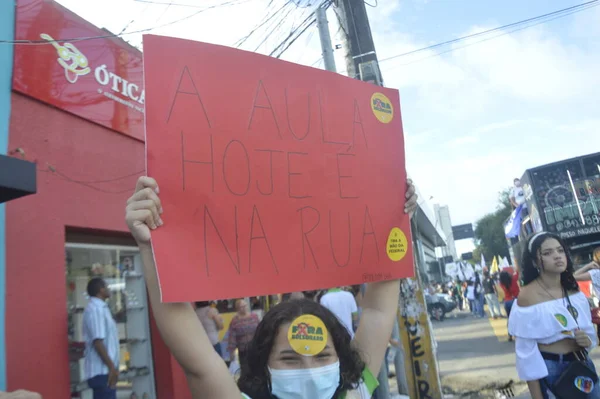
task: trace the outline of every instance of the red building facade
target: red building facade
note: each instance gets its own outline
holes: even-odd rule
[[[26,388],[41,393],[44,398],[56,399],[74,397],[74,376],[78,371],[73,361],[71,335],[78,336],[71,329],[76,312],[67,309],[70,297],[78,295],[77,279],[85,278],[83,271],[97,273],[96,263],[115,281],[125,281],[119,261],[91,263],[96,255],[111,252],[102,248],[133,248],[135,244],[129,235],[124,220],[125,201],[132,193],[137,176],[144,175],[142,54],[118,38],[101,38],[82,41],[70,40],[74,38],[110,35],[50,0],[23,0],[17,2],[16,39],[33,41],[31,46],[16,46],[8,149],[15,155],[38,163],[38,194],[8,204],[6,210],[6,353],[8,391]],[[147,365],[135,364],[138,369],[146,367],[151,373],[156,399],[184,399],[190,397],[183,373],[160,338],[154,323],[150,320],[146,339],[151,352]],[[124,343],[124,353],[131,366],[137,349],[134,344]],[[139,327],[131,324],[136,316],[130,316],[122,326],[130,336]],[[148,308],[128,304],[127,313],[138,308],[148,318]],[[69,262],[81,264],[69,272]],[[147,303],[144,298],[134,303]],[[88,253],[85,249],[88,244],[92,250]]]

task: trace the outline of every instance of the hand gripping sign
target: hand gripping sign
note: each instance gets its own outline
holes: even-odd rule
[[[413,276],[409,217],[403,213],[406,187],[402,125],[397,91],[383,88],[328,72],[289,63],[260,55],[209,44],[149,35],[144,37],[144,70],[146,94],[146,138],[148,174],[158,180],[164,211],[164,226],[153,233],[153,246],[164,301],[184,301],[225,298],[307,290]]]

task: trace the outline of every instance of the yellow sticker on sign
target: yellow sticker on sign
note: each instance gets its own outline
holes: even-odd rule
[[[388,97],[381,93],[374,93],[371,98],[371,106],[374,114],[377,119],[381,122],[386,124],[392,121],[394,115],[394,111],[393,106],[391,102]]]
[[[407,250],[407,246],[408,244],[406,236],[400,228],[394,227],[391,231],[388,238],[386,247],[386,251],[389,258],[393,261],[399,261],[405,257]]]
[[[288,340],[293,350],[302,355],[307,356],[313,356],[318,354],[323,351],[327,343],[328,336],[328,332],[322,320],[316,316],[307,314],[297,317],[293,322],[292,322],[288,331]]]

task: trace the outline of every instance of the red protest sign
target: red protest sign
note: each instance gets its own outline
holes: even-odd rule
[[[165,225],[153,232],[153,245],[163,299],[168,302],[227,298],[314,289],[413,276],[413,264],[408,216],[403,213],[406,185],[403,138],[398,92],[326,72],[297,65],[260,55],[209,44],[150,35],[144,37],[144,69],[146,97],[146,139],[148,174],[157,179],[163,203]]]

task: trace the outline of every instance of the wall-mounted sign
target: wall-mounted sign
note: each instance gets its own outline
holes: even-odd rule
[[[119,38],[115,38],[110,32],[98,28],[52,0],[17,0],[15,40],[31,42],[15,45],[13,89],[24,94],[93,122],[140,140],[144,140],[144,110],[145,94],[143,88],[142,53]],[[91,37],[95,39],[80,40]]]
[[[534,232],[542,229],[559,234],[562,238],[571,238],[600,232],[600,152],[588,156],[580,157],[538,167],[527,171],[522,180],[528,188],[532,194],[526,197]]]
[[[470,224],[465,224],[456,226],[452,226],[452,231],[453,237],[455,241],[463,239],[474,238],[474,233],[472,224],[468,223]]]

